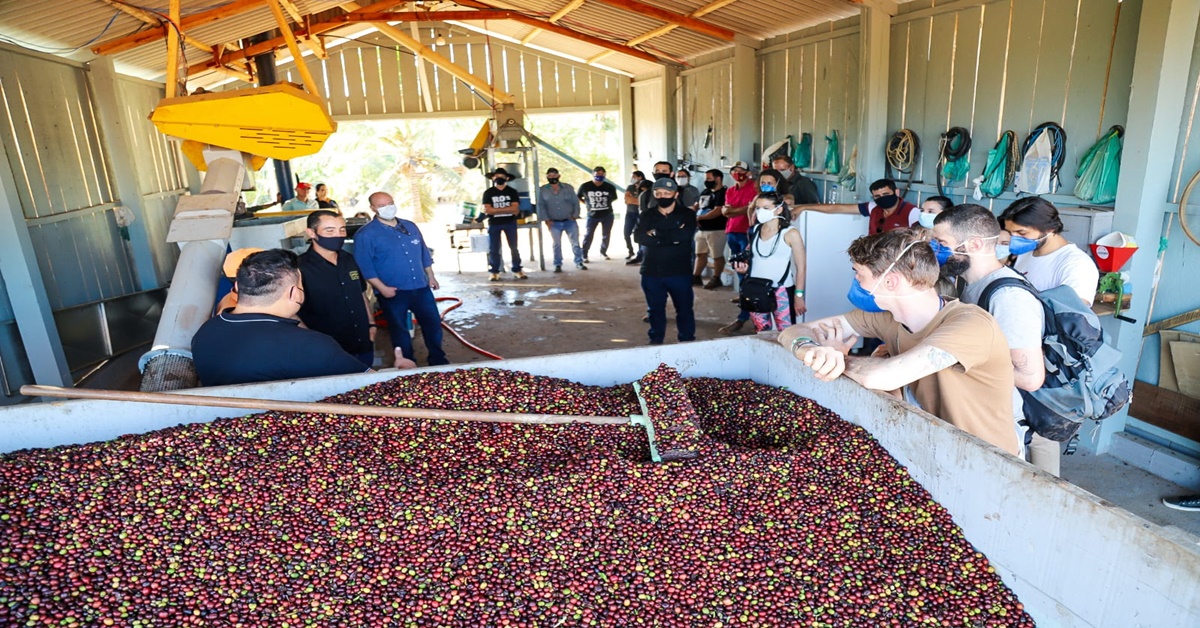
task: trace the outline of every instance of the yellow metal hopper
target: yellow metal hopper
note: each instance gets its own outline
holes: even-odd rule
[[[247,154],[285,160],[317,153],[327,138],[338,128],[327,112],[324,100],[291,83],[281,83],[268,86],[163,99],[149,117],[159,131],[166,135],[243,152]]]

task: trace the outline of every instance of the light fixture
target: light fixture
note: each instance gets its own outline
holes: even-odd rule
[[[447,44],[445,37],[438,33],[435,39],[435,45],[439,46],[443,46]]]

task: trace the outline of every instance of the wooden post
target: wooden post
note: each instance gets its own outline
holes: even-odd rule
[[[858,153],[856,191],[857,198],[869,198],[868,183],[884,176],[885,160],[883,148],[887,136],[888,88],[891,17],[887,12],[873,4],[864,4],[860,12],[860,84],[859,123],[857,134]],[[843,203],[855,202],[856,198],[848,198],[849,193],[844,193],[837,201]],[[843,156],[849,155],[853,147],[842,145]]]
[[[754,158],[754,146],[759,137],[761,113],[760,80],[755,50],[748,46],[736,45],[730,71],[733,84],[732,95],[732,145],[731,154],[727,155],[730,163],[740,160],[751,162]]]
[[[322,93],[310,72],[304,59],[298,43],[287,21],[280,4],[281,0],[271,0],[269,4],[281,32],[293,57],[295,66],[308,92],[319,97],[323,98]]]
[[[632,92],[631,79],[621,75],[618,79],[619,101],[619,122],[621,130],[621,167],[626,180],[630,179],[633,171],[634,123],[632,101],[633,96]]]
[[[180,0],[170,0],[169,13],[170,24],[166,25],[167,33],[167,46],[166,85],[165,97],[169,99],[177,96],[178,85],[180,40],[178,29],[180,22]]]
[[[1131,92],[1113,222],[1113,230],[1133,235],[1142,248],[1128,264],[1134,290],[1130,309],[1124,314],[1138,323],[1126,323],[1109,318],[1103,319],[1123,357],[1119,367],[1133,382],[1140,357],[1142,334],[1150,304],[1151,287],[1156,258],[1156,245],[1163,233],[1163,200],[1169,198],[1170,181],[1189,84],[1190,64],[1197,34],[1197,22],[1200,17],[1200,0],[1164,0],[1147,3],[1141,12],[1133,72],[1136,84]],[[1110,450],[1115,434],[1124,430],[1128,416],[1127,408],[1101,423],[1096,449],[1100,454]]]

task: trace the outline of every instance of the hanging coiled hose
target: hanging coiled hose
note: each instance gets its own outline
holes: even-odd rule
[[[1022,159],[1027,155],[1034,142],[1038,140],[1042,133],[1047,133],[1052,146],[1052,155],[1050,179],[1051,193],[1056,192],[1061,185],[1060,170],[1065,161],[1065,149],[1067,138],[1065,130],[1055,122],[1044,122],[1031,131],[1023,143],[1021,151]]]
[[[937,171],[937,186],[939,193],[944,196],[948,195],[945,189],[947,181],[951,183],[957,180],[965,178],[969,172],[969,156],[972,142],[969,130],[962,127],[952,127],[940,135],[939,150],[939,157]]]
[[[901,199],[905,198],[914,180],[915,174],[920,157],[920,144],[918,136],[911,129],[901,129],[892,135],[885,148],[886,162],[885,178],[894,179],[893,169],[896,175],[908,174],[908,179],[903,191],[898,192]]]
[[[1200,240],[1189,228],[1186,217],[1188,201],[1192,193],[1193,189],[1200,181],[1200,170],[1189,180],[1178,202],[1178,213],[1181,227],[1187,237],[1198,246],[1200,246]]]
[[[977,184],[977,197],[981,195],[990,198],[997,198],[1011,185],[1019,165],[1021,156],[1017,145],[1018,141],[1015,132],[1009,130],[1002,134],[993,148],[989,150],[988,157],[981,176],[973,181]]]

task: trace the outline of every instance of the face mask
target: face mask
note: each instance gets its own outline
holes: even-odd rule
[[[506,179],[502,177],[498,177],[492,181],[496,187],[503,187],[506,183]]]
[[[594,175],[593,180],[598,183],[604,182],[605,180],[605,176],[603,175]]]
[[[379,217],[385,220],[391,220],[395,218],[397,214],[397,207],[393,204],[389,204],[375,209]]]
[[[919,215],[918,219],[920,226],[921,226],[927,229],[933,229],[936,216],[936,214],[922,211]]]
[[[710,180],[706,180],[704,183],[704,187],[709,190],[710,190],[714,189],[716,185],[716,181]]]
[[[342,248],[346,238],[342,236],[336,237],[317,236],[314,241],[323,248],[332,251],[340,251]]]
[[[747,177],[747,173],[743,172],[738,172],[736,173],[732,173],[733,178],[739,182],[745,181]]]
[[[775,185],[768,183],[761,183],[760,186],[760,192],[767,193],[775,192],[776,190]]]
[[[759,224],[764,224],[773,220],[777,217],[772,208],[757,208],[755,211],[755,218]]]
[[[785,169],[777,169],[781,174],[785,178],[790,178],[794,171],[790,168]]]
[[[637,186],[641,183],[642,179],[637,178],[635,177],[636,178],[631,178],[631,185]]]
[[[863,287],[855,277],[848,293],[847,298],[853,306],[865,312],[871,312],[875,313],[884,311],[877,303],[874,295]],[[876,291],[886,276],[912,247],[920,241],[915,241],[904,248],[900,254],[879,276],[874,288]]]
[[[690,184],[690,179],[686,177],[677,177],[675,180],[678,186],[686,186]]]
[[[899,200],[897,195],[893,194],[889,194],[875,199],[876,205],[884,209],[894,207]]]
[[[672,206],[675,201],[675,197],[661,198],[656,197],[656,202],[658,207],[664,209]]]
[[[1010,255],[1010,246],[1007,244],[998,244],[996,248],[996,255],[997,259],[1002,260],[1007,259]]]
[[[930,240],[930,244],[939,265],[944,265],[954,255],[954,251],[937,240]]]
[[[1014,235],[1011,239],[1009,246],[1010,253],[1014,255],[1022,255],[1036,250],[1040,244],[1049,234],[1037,239],[1030,239]]]
[[[653,175],[655,181],[671,177],[670,173],[666,173],[655,172]]]
[[[548,182],[551,184],[556,184],[560,181],[560,177],[554,176],[556,177],[547,177]]]

